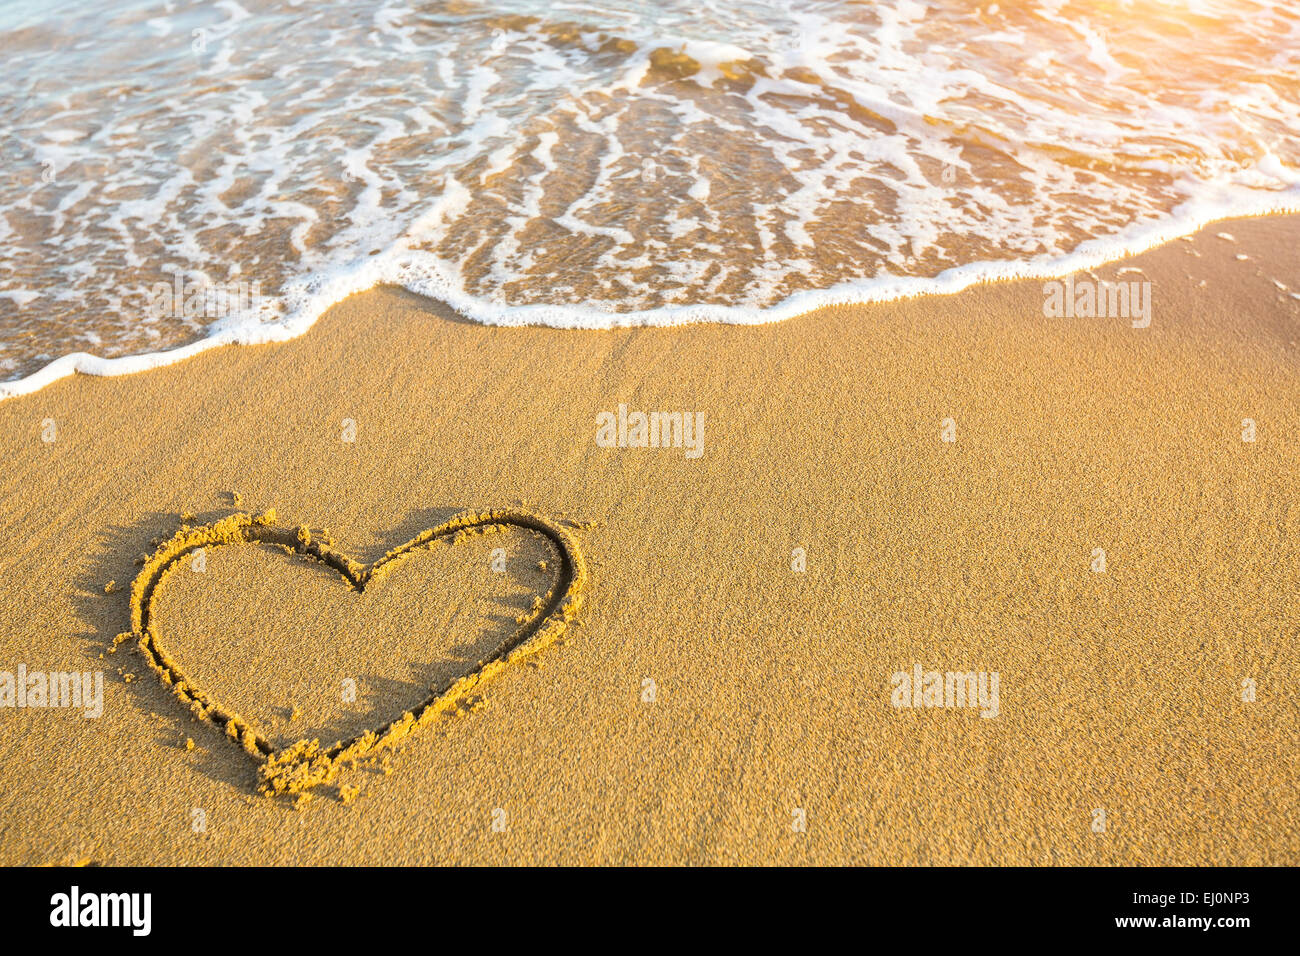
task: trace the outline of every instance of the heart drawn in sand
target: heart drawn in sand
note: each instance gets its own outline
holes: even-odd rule
[[[270,794],[300,793],[333,779],[342,765],[394,744],[431,722],[438,714],[453,709],[464,696],[488,678],[536,653],[559,637],[580,610],[587,581],[586,565],[575,538],[568,530],[548,518],[524,510],[505,509],[477,513],[466,512],[422,533],[367,566],[333,549],[328,538],[314,537],[307,527],[292,529],[277,526],[273,510],[257,517],[239,513],[200,528],[183,528],[148,559],[131,588],[131,631],[116,635],[114,646],[134,638],[151,669],[197,717],[218,727],[260,764],[260,791]],[[336,569],[348,586],[359,592],[399,567],[409,556],[442,543],[452,545],[470,535],[504,532],[512,527],[539,533],[554,545],[560,556],[558,580],[521,620],[519,628],[498,646],[494,654],[466,673],[433,690],[422,702],[383,726],[322,748],[318,740],[301,740],[277,751],[248,721],[217,702],[195,684],[158,640],[155,600],[161,580],[183,565],[183,559],[200,549],[251,544],[277,544]]]

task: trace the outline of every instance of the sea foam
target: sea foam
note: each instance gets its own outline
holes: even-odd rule
[[[876,4],[667,2],[646,14],[639,4],[487,3],[454,14],[368,0],[337,9],[249,0],[154,10],[60,12],[22,4],[0,18],[10,62],[0,112],[24,161],[0,185],[0,333],[0,397],[27,393],[69,373],[119,374],[177,361],[219,344],[279,342],[300,334],[339,299],[381,283],[397,283],[485,324],[574,327],[773,322],[822,306],[951,293],[986,280],[1063,275],[1143,250],[1223,218],[1300,208],[1300,14],[1288,3],[1132,4],[1101,8],[1049,0],[988,6],[908,0]],[[253,309],[216,319],[149,308],[149,289],[180,278],[187,284],[257,283],[267,294]]]

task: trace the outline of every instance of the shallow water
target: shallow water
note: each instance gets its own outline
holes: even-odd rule
[[[0,12],[2,134],[9,175],[0,179],[0,378],[15,380],[70,352],[132,356],[201,341],[259,341],[294,335],[341,296],[383,280],[442,297],[478,321],[583,326],[690,321],[766,321],[827,301],[875,300],[1066,263],[1069,252],[1110,257],[1223,216],[1300,207],[1300,8],[1288,3],[1136,0],[1127,3],[793,2],[540,3],[533,0],[423,4],[363,0],[328,9],[308,2],[101,3],[20,1]]]

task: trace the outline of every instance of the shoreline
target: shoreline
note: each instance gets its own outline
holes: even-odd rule
[[[978,284],[954,295],[821,309],[780,323],[593,330],[481,326],[402,288],[378,288],[346,298],[294,340],[199,356],[133,376],[73,376],[0,404],[6,471],[0,478],[1,671],[104,671],[101,716],[29,707],[0,710],[0,862],[138,864],[481,863],[1296,864],[1300,859],[1296,787],[1300,561],[1300,307],[1299,216],[1273,216],[1225,223],[1096,270],[1100,278],[1150,281],[1153,320],[1045,317],[1041,281]],[[369,563],[461,512],[518,507],[574,526],[591,578],[573,630],[377,761],[351,768],[304,806],[260,796],[246,752],[182,708],[132,647],[107,650],[130,625],[129,591],[144,557],[181,527],[269,509]],[[473,538],[411,564],[366,598],[290,554],[233,549],[212,554],[202,574],[183,572],[160,598],[170,649],[221,702],[283,738],[361,732],[484,656],[555,578],[546,543],[513,535],[500,573],[494,540]],[[704,413],[701,448],[601,445],[597,428],[623,404],[632,412]],[[928,699],[929,674],[975,674],[976,707]],[[908,678],[912,707],[894,702]]]
[[[800,292],[772,306],[757,309],[703,304],[662,307],[647,313],[611,313],[575,306],[496,306],[456,291],[449,282],[432,282],[427,278],[402,280],[404,265],[364,262],[334,276],[289,315],[276,323],[219,329],[193,342],[161,351],[107,358],[83,352],[65,354],[26,376],[0,384],[0,401],[36,392],[54,382],[77,374],[111,377],[162,368],[227,345],[258,345],[288,342],[306,333],[330,310],[348,297],[392,284],[439,303],[465,318],[492,327],[547,327],[589,331],[622,328],[665,328],[707,323],[748,326],[782,322],[831,306],[878,305],[934,296],[952,296],[980,285],[1039,279],[1059,279],[1127,260],[1226,223],[1300,215],[1300,197],[1293,201],[1261,200],[1256,211],[1216,209],[1190,217],[1175,210],[1169,218],[1141,229],[1128,238],[1089,239],[1072,252],[1046,260],[978,262],[949,269],[932,278],[904,277],[849,281],[830,288]],[[404,250],[397,256],[416,259],[414,251]],[[1283,194],[1300,194],[1300,183]],[[749,320],[733,317],[749,313]]]

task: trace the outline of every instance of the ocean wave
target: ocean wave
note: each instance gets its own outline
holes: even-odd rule
[[[502,2],[425,6],[369,1],[329,10],[306,4],[222,0],[215,4],[138,4],[95,13],[21,4],[2,15],[10,66],[0,102],[8,154],[23,158],[0,188],[0,375],[0,396],[25,393],[72,371],[111,375],[174,361],[221,343],[278,341],[299,334],[339,298],[379,283],[401,283],[483,323],[598,327],[779,320],[817,306],[950,291],[993,278],[1062,274],[1147,247],[1221,217],[1295,210],[1300,175],[1300,14],[1284,2],[1075,4],[1050,0],[973,7],[957,2],[666,3],[662,5]]]

